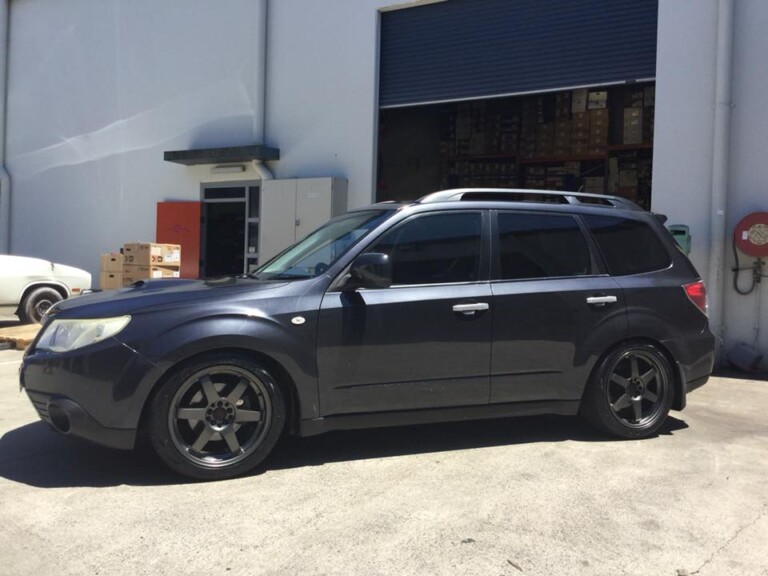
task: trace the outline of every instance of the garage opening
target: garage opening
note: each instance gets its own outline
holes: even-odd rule
[[[380,100],[377,200],[409,200],[439,189],[459,187],[503,187],[564,190],[617,194],[649,208],[652,194],[652,160],[655,101],[655,77],[657,2],[646,0],[553,0],[544,4],[535,0],[448,0],[443,2],[382,13],[381,27]]]

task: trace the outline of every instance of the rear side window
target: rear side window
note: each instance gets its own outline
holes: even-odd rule
[[[617,276],[629,275],[659,270],[666,268],[671,264],[670,255],[654,230],[644,222],[612,216],[584,215],[583,218],[591,230],[604,257],[611,274]]]
[[[567,215],[526,214],[498,212],[499,243],[499,260],[500,278],[506,280],[540,278],[581,276],[589,274],[591,269],[590,254],[587,243],[575,218]]]

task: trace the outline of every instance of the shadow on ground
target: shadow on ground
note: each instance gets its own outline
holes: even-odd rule
[[[336,432],[308,438],[285,437],[278,445],[269,459],[253,475],[257,475],[274,470],[323,465],[329,463],[520,444],[572,441],[579,442],[611,442],[608,438],[591,430],[577,417],[544,416],[521,418],[423,425],[405,427]],[[124,484],[142,486],[182,484],[189,482],[167,470],[148,448],[130,452],[108,449],[59,435],[40,421],[11,431],[0,438],[0,476],[9,480],[43,488],[72,487],[104,487]],[[683,421],[670,415],[658,435],[670,435],[689,426]]]

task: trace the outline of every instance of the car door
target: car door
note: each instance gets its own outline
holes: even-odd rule
[[[611,344],[626,336],[628,329],[623,293],[616,281],[607,275],[579,217],[569,214],[498,211],[495,215],[495,248],[493,260],[492,285],[494,318],[491,381],[491,403],[579,399],[595,361]]]
[[[417,214],[396,225],[376,240],[364,251],[387,253],[392,265],[393,284],[390,288],[327,292],[320,308],[318,335],[318,363],[320,402],[322,415],[488,404],[491,341],[490,286],[488,279],[488,211],[468,210]]]

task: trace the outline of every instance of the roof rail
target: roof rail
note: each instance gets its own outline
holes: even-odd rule
[[[543,203],[559,203],[577,205],[590,204],[634,210],[643,210],[640,206],[625,198],[607,195],[532,189],[465,188],[439,191],[427,195],[416,201],[420,203],[483,200]]]

